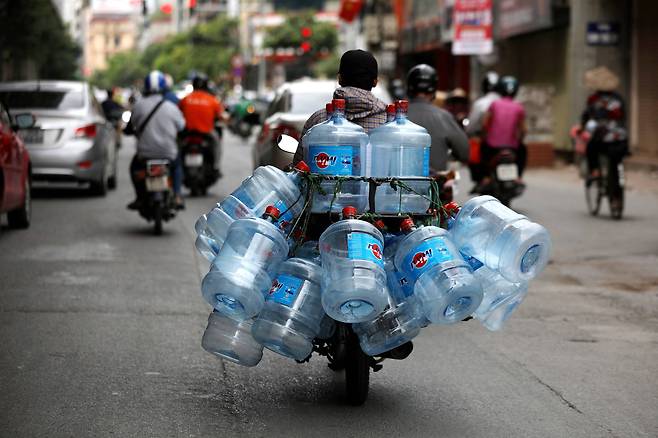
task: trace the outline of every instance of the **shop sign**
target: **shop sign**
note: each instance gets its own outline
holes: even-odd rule
[[[475,55],[488,54],[493,51],[492,24],[492,0],[455,0],[453,17],[454,37],[452,48],[452,55]]]
[[[496,38],[505,38],[521,34],[535,31],[551,27],[553,24],[550,0],[500,0],[496,2]]]
[[[586,38],[588,45],[597,46],[610,46],[619,44],[620,34],[620,26],[619,22],[588,22]]]

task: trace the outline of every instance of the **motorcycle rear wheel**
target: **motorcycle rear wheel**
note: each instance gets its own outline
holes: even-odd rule
[[[368,395],[369,385],[370,359],[362,350],[360,346],[356,335],[352,333],[347,345],[347,354],[345,366],[345,374],[346,396],[349,403],[354,406],[359,406],[365,403]]]
[[[154,234],[157,235],[162,235],[163,229],[162,205],[157,205],[154,210],[153,218],[154,222]]]

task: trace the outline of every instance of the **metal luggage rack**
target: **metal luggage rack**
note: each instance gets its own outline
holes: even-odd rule
[[[375,177],[353,176],[339,176],[316,174],[304,174],[304,179],[306,183],[306,191],[302,193],[293,205],[304,201],[304,207],[301,213],[294,223],[288,235],[301,242],[307,234],[309,224],[333,223],[340,219],[340,213],[332,212],[333,204],[341,190],[343,183],[351,181],[359,181],[368,183],[368,210],[356,218],[373,221],[382,219],[387,224],[400,221],[405,218],[411,217],[417,222],[440,226],[443,207],[440,197],[440,187],[446,181],[453,178],[454,173],[448,172],[441,172],[432,177]],[[384,213],[378,212],[375,200],[378,187],[389,185],[401,195],[405,193],[413,193],[426,199],[430,205],[426,213],[410,213],[400,210],[396,213]],[[334,194],[330,206],[326,212],[312,213],[311,209],[315,193],[327,194],[320,184],[326,181],[335,181]],[[410,187],[409,182],[425,181],[429,182],[429,193],[420,193]]]

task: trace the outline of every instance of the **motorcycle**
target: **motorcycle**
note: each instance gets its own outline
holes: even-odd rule
[[[181,136],[181,155],[183,162],[183,182],[185,186],[189,188],[192,196],[205,195],[209,186],[213,185],[217,180],[219,175],[214,168],[214,154],[215,152],[212,138],[205,134],[197,132],[188,132]]]
[[[163,221],[167,221],[174,218],[176,214],[175,199],[171,175],[170,164],[169,160],[155,159],[149,159],[145,161],[145,168],[135,171],[135,179],[138,185],[141,203],[139,209],[140,215],[149,222],[153,221],[154,225],[154,235],[161,235],[163,228]]]
[[[509,207],[512,199],[521,195],[525,189],[525,185],[519,182],[519,172],[517,162],[517,152],[512,148],[501,148],[497,153],[492,156],[485,165],[488,176],[483,179],[476,191],[484,195],[490,195],[499,199],[501,203]]]
[[[259,124],[260,119],[255,106],[250,100],[243,98],[231,107],[230,112],[230,120],[228,127],[231,132],[245,139],[250,137],[254,126]]]

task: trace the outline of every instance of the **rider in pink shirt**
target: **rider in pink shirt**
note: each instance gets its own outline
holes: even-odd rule
[[[524,129],[525,111],[522,105],[509,96],[505,96],[493,102],[489,107],[488,116],[485,116],[485,123],[488,127],[487,131],[486,140],[488,146],[495,148],[509,147],[514,148],[518,148]]]

